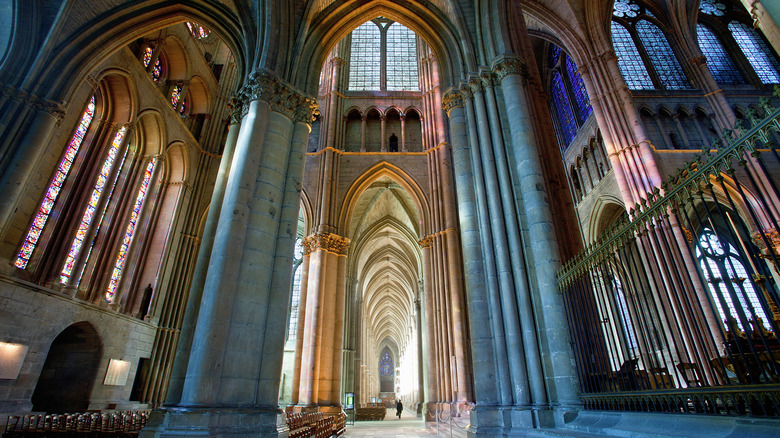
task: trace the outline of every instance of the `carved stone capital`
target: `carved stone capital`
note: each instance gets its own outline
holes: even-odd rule
[[[318,105],[316,99],[304,95],[283,82],[270,72],[263,70],[257,70],[251,75],[242,89],[241,93],[247,96],[248,100],[262,100],[267,102],[272,110],[283,114],[295,121],[300,121],[306,123],[311,123],[319,113]]]
[[[486,70],[482,70],[479,75],[478,79],[479,79],[483,88],[487,88],[495,86],[495,80],[496,78],[492,71]]]
[[[308,255],[317,250],[323,250],[338,255],[346,255],[350,241],[348,238],[331,233],[325,232],[311,235],[303,239],[302,243],[304,255]]]
[[[468,82],[468,86],[473,94],[475,94],[483,91],[482,83],[479,78],[480,77],[474,76],[473,76],[469,78]]]
[[[229,111],[230,123],[241,123],[241,121],[246,114],[248,109],[247,100],[247,96],[237,93],[232,96],[228,104]]]
[[[496,59],[493,63],[493,72],[497,78],[499,83],[506,77],[513,74],[520,75],[526,80],[528,76],[528,71],[527,66],[520,58],[512,56],[506,56]]]
[[[426,236],[421,239],[421,240],[417,241],[421,248],[425,249],[426,248],[430,248],[432,244],[432,240],[433,240],[431,236]]]
[[[45,99],[37,99],[31,104],[32,108],[46,112],[54,116],[57,121],[57,126],[62,121],[66,114],[66,112],[62,105],[56,102]]]
[[[450,110],[457,107],[463,107],[464,103],[463,101],[463,97],[458,90],[449,89],[444,95],[442,99],[442,106],[445,112],[445,113],[449,113]]]
[[[473,97],[473,92],[470,87],[468,83],[464,82],[462,83],[461,83],[459,91],[463,99],[472,99]]]
[[[339,57],[335,57],[330,60],[330,64],[334,66],[338,65],[339,66],[343,66],[346,64],[345,60]]]

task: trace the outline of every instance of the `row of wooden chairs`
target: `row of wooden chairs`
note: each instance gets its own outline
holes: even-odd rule
[[[13,415],[8,417],[3,437],[104,437],[136,437],[141,429],[146,425],[150,411],[127,411],[76,413],[70,414],[30,414],[22,416]]]
[[[334,416],[324,416],[323,413],[318,412],[316,413],[287,413],[287,423],[289,431],[288,438],[324,438],[334,436],[340,436],[345,432],[347,415],[342,412]]]
[[[358,407],[355,412],[355,421],[383,421],[387,413],[387,409],[384,407]]]

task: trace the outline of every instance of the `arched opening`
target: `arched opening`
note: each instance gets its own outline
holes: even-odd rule
[[[63,330],[52,342],[32,397],[33,411],[38,411],[50,413],[61,413],[88,410],[92,389],[95,382],[102,351],[101,341],[93,326],[87,322],[81,322],[72,325]]]

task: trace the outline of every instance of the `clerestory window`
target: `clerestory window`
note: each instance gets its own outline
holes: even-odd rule
[[[383,17],[379,17],[363,24],[351,32],[348,91],[416,91],[420,90],[417,50],[417,37],[415,33],[401,24]]]

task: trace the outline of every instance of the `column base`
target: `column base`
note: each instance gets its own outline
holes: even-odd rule
[[[484,406],[477,405],[470,414],[469,436],[481,437],[510,435],[525,436],[533,429],[548,429],[555,428],[556,413],[548,407],[530,406]]]
[[[153,410],[148,423],[139,434],[139,438],[196,437],[287,437],[286,425],[283,414],[279,410],[265,409],[213,408],[164,407]]]

